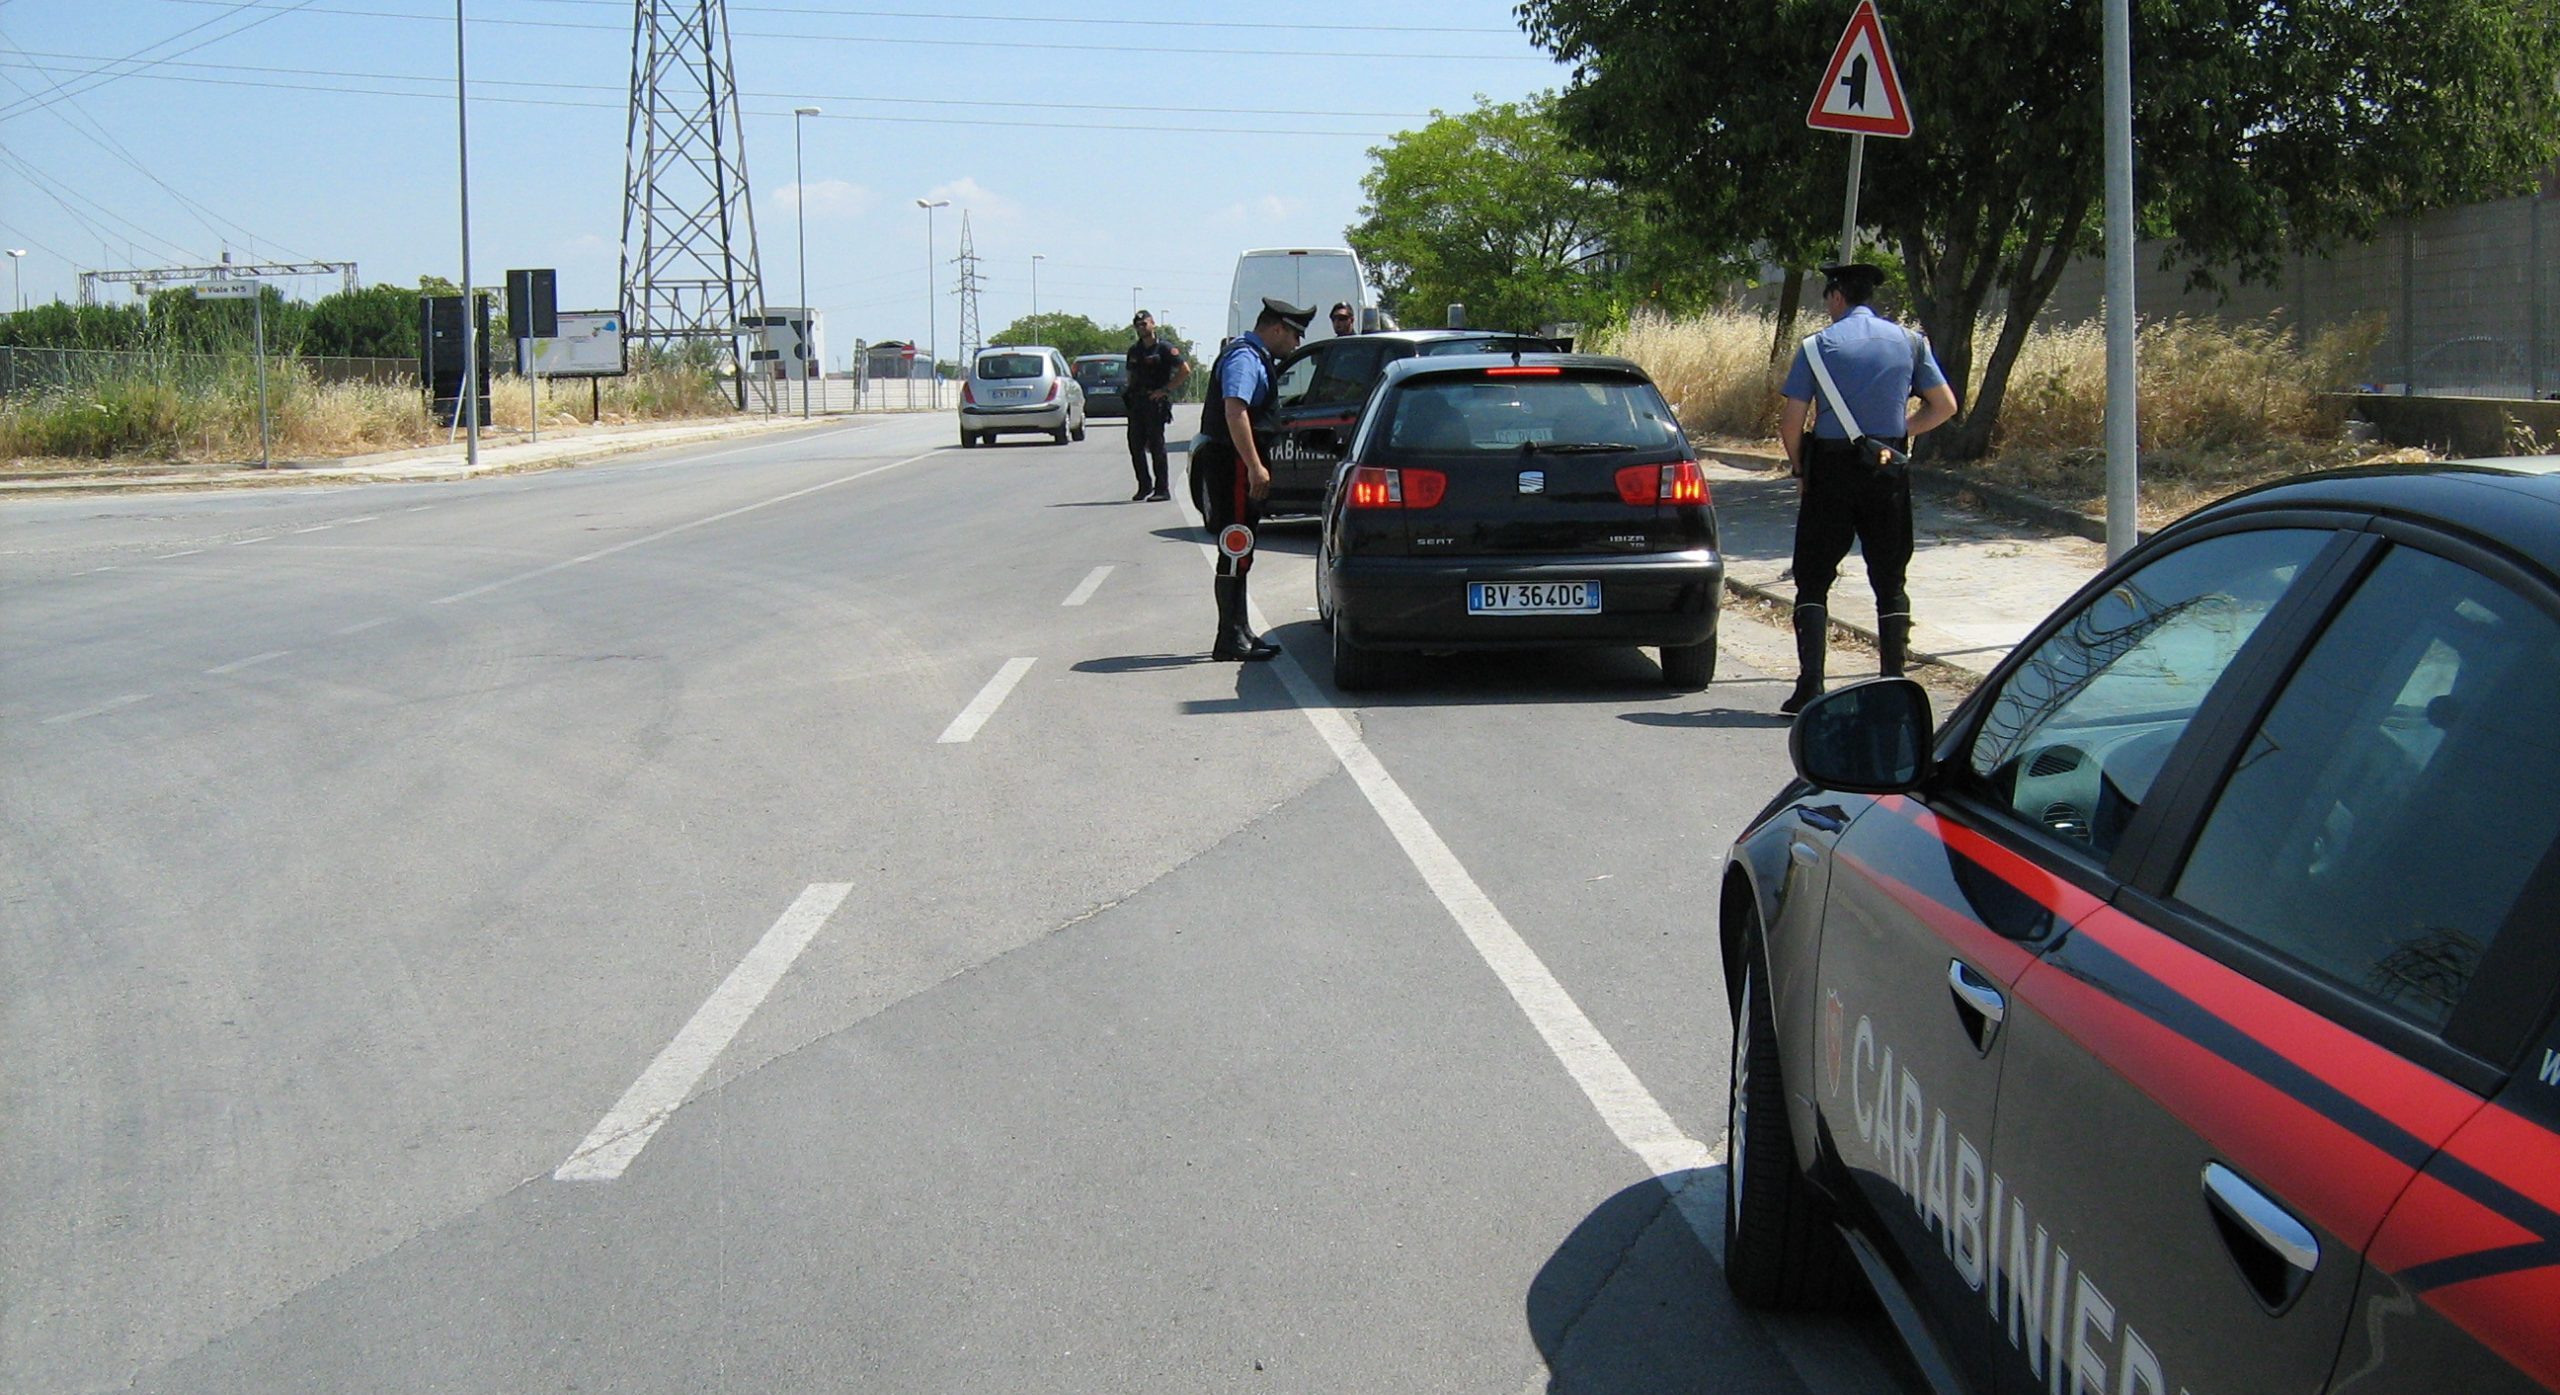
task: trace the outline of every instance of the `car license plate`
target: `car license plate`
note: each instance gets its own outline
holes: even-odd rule
[[[997,389],[993,395],[996,399],[1004,401],[1019,400],[1027,395],[1027,389]]]
[[[1532,583],[1468,583],[1468,609],[1471,614],[1525,614],[1542,613],[1597,614],[1602,610],[1600,584],[1594,580]]]

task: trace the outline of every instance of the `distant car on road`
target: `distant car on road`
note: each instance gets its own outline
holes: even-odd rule
[[[1084,394],[1064,357],[1054,347],[1036,346],[992,346],[978,351],[964,379],[958,416],[961,445],[971,448],[990,441],[999,434],[1033,432],[1050,435],[1057,444],[1084,439],[1086,412]]]
[[[1127,356],[1124,352],[1081,355],[1072,361],[1072,376],[1085,392],[1087,416],[1092,417],[1125,417],[1127,413],[1123,393],[1127,377]]]
[[[1810,1307],[1840,1298],[1863,1273],[1939,1390],[2511,1392],[2560,1389],[2560,684],[2560,457],[2441,468],[2347,471],[2290,481],[2207,506],[2143,544],[2041,624],[1934,733],[1922,688],[1882,678],[1817,697],[1796,720],[1789,744],[1800,777],[1754,820],[1728,857],[1718,921],[1733,1035],[1725,1254],[1731,1288],[1757,1305]]]
[[[1335,682],[1347,691],[1380,684],[1387,651],[1660,646],[1663,678],[1676,689],[1701,689],[1713,679],[1724,568],[1709,491],[1694,452],[1653,382],[1631,361],[1591,355],[1527,353],[1408,357],[1389,365],[1370,398],[1325,497],[1317,576],[1319,618],[1331,633]]]
[[[1494,352],[1552,352],[1570,348],[1568,341],[1508,332],[1477,330],[1424,330],[1385,332],[1327,339],[1305,345],[1279,363],[1275,395],[1280,438],[1269,464],[1275,477],[1265,511],[1272,516],[1314,513],[1321,504],[1363,404],[1390,365],[1411,357]],[[1206,516],[1206,487],[1194,468],[1189,477],[1194,505]]]

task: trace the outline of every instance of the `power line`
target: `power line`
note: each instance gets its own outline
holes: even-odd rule
[[[741,91],[740,96],[801,102],[870,103],[905,105],[1012,108],[1046,110],[1219,115],[1234,113],[1234,107],[1191,107],[1143,104],[1037,102],[989,98],[974,99],[859,96],[800,90],[789,92]],[[204,71],[337,77],[362,80],[446,84],[448,75],[381,73],[305,66],[289,67],[180,61],[172,59],[138,65],[135,75],[163,65]],[[1421,112],[1255,107],[1254,115],[1424,120],[1432,113]],[[472,87],[503,86],[568,91],[622,92],[621,86],[514,79],[472,78]],[[66,62],[96,62],[95,56],[17,49],[24,56]],[[584,3],[588,0],[545,0],[549,3]]]
[[[1398,133],[1381,131],[1323,130],[1222,126],[1170,126],[1133,123],[1072,123],[948,117],[910,117],[829,113],[814,120],[862,123],[941,126],[970,126],[1053,131],[1139,131],[1168,136],[1232,134],[1386,139]],[[291,90],[343,95],[391,97],[450,102],[450,94],[260,80],[190,77],[138,70],[130,75],[141,80],[271,90]],[[474,101],[562,108],[625,111],[625,103],[615,103],[475,94]],[[749,114],[780,119],[789,116],[788,110],[751,110]],[[0,56],[0,67],[31,66]]]
[[[1547,54],[1367,52],[1320,49],[1217,48],[1020,41],[989,39],[948,39],[731,30],[732,39],[771,39],[794,43],[828,42],[984,49],[995,48],[1160,55],[1217,55],[1260,58],[1291,57],[1333,59],[1554,62]],[[319,6],[307,1],[284,6],[282,11],[443,24],[449,22],[443,16]],[[621,33],[621,26],[563,21],[482,17],[469,19],[470,24]],[[162,0],[174,4],[231,4],[234,0]],[[257,0],[248,0],[248,8],[271,8]]]
[[[1341,32],[1452,34],[1466,33],[1516,35],[1520,30],[1503,27],[1426,26],[1141,19],[1031,15],[997,15],[831,9],[772,5],[741,5],[733,7],[736,12],[820,15],[833,17],[1078,25],[1101,26]],[[542,3],[573,4],[621,8],[626,0],[538,0]]]
[[[254,0],[230,4],[225,13],[140,49],[128,57],[71,79],[75,83],[97,76],[108,68],[132,61],[179,38],[251,8],[269,8],[273,12],[233,29],[211,36],[173,54],[160,55],[159,61],[177,58],[225,39],[231,38],[308,6],[313,0],[297,0],[280,8],[256,4]],[[56,82],[60,96],[39,103],[38,109],[111,83],[124,75],[117,72],[73,91]],[[0,109],[0,121],[8,120],[30,109],[23,101]],[[205,3],[223,3],[227,0],[204,0]]]
[[[175,252],[182,260],[196,255],[181,245],[168,240],[135,220],[128,218],[64,182],[53,178],[14,152],[0,149],[0,161],[13,169],[62,207],[104,244],[109,241],[104,232],[79,214],[62,196],[66,193],[138,234],[144,242],[156,244],[160,250]]]

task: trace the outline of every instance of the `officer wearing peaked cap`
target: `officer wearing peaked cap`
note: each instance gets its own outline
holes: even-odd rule
[[[1214,583],[1219,621],[1211,658],[1222,661],[1264,661],[1276,656],[1278,648],[1253,633],[1248,622],[1247,582],[1252,562],[1254,537],[1272,481],[1267,456],[1276,439],[1275,384],[1277,359],[1297,349],[1315,312],[1266,296],[1253,329],[1223,345],[1211,374],[1212,387],[1205,404],[1194,465],[1203,480],[1208,524],[1219,545]]]
[[[1823,690],[1828,628],[1827,596],[1853,540],[1859,548],[1877,598],[1879,671],[1898,676],[1906,664],[1911,617],[1904,576],[1915,545],[1906,454],[1916,438],[1956,415],[1956,398],[1924,337],[1879,317],[1868,307],[1885,274],[1868,263],[1825,265],[1824,303],[1834,323],[1801,343],[1784,382],[1780,437],[1800,493],[1792,569],[1798,594],[1793,618],[1800,668],[1798,682],[1779,710],[1792,715]]]

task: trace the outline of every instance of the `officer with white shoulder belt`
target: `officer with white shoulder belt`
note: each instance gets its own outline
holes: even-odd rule
[[[1956,415],[1956,398],[1924,337],[1875,315],[1868,305],[1885,278],[1881,268],[1858,262],[1824,267],[1823,299],[1834,323],[1801,343],[1784,382],[1780,438],[1800,494],[1792,567],[1798,597],[1792,618],[1801,673],[1779,711],[1792,715],[1824,690],[1829,591],[1854,539],[1877,599],[1880,672],[1894,676],[1905,671],[1911,620],[1905,577],[1915,544],[1907,461],[1914,440]]]
[[[1219,661],[1267,661],[1280,651],[1250,630],[1247,591],[1256,529],[1272,482],[1267,460],[1278,439],[1275,390],[1277,360],[1297,349],[1315,312],[1267,296],[1253,329],[1224,344],[1213,367],[1193,464],[1203,481],[1208,524],[1219,545],[1215,584],[1219,626],[1210,656]]]

